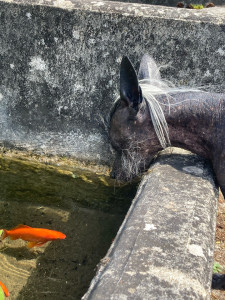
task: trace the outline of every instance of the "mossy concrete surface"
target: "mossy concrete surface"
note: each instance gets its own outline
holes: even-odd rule
[[[11,1],[0,1],[0,142],[6,146],[20,147],[44,154],[60,154],[100,163],[112,163],[112,156],[107,135],[107,120],[110,109],[118,94],[119,69],[122,56],[127,54],[137,67],[143,54],[150,53],[161,67],[162,75],[177,85],[204,86],[211,90],[225,90],[225,64],[225,19],[224,8],[213,8],[201,10],[191,10],[149,5],[107,1],[67,0],[35,0]]]
[[[125,219],[107,255],[102,261],[100,268],[89,289],[82,299],[87,300],[97,300],[150,299],[154,300],[163,299],[170,300],[181,299],[210,299],[210,292],[212,276],[214,240],[214,235],[216,223],[216,217],[218,190],[212,177],[212,171],[205,161],[195,155],[179,153],[165,154],[158,158],[142,181],[135,198]]]
[[[125,184],[119,184],[110,178],[109,173],[109,169],[103,166],[88,165],[65,157],[47,157],[21,151],[3,151],[0,155],[0,181],[1,183],[0,196],[1,201],[7,201],[11,202],[15,201],[39,205],[51,205],[67,209],[72,210],[74,206],[79,205],[83,207],[124,214],[130,206],[130,201],[134,198],[137,188],[138,180]]]

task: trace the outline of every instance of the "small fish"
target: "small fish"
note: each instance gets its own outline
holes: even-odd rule
[[[2,289],[6,297],[10,296],[9,295],[9,292],[5,285],[0,281],[0,286]]]
[[[51,230],[42,228],[33,228],[26,225],[19,225],[14,228],[10,230],[2,229],[2,240],[8,236],[13,240],[20,239],[25,240],[23,241],[28,241],[27,247],[29,248],[38,247],[44,245],[46,242],[59,239],[65,239],[66,235],[58,231]]]

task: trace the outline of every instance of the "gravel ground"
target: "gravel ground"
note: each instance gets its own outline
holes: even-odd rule
[[[221,273],[225,273],[225,202],[223,197],[221,193],[220,193],[218,206],[217,221],[216,235],[215,244],[214,261],[218,262],[222,267]],[[225,298],[225,290],[212,290],[211,299],[216,300],[224,300]]]

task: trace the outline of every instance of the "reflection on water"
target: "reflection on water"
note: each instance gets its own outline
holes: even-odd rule
[[[134,184],[119,187],[115,187],[113,182],[106,176],[79,169],[70,164],[60,162],[57,167],[50,164],[41,163],[37,161],[11,157],[5,155],[0,157],[0,228],[9,229],[19,224],[26,224],[33,227],[47,228],[60,231],[66,234],[66,239],[48,243],[44,246],[30,250],[26,248],[26,242],[20,240],[12,241],[8,238],[0,242],[0,279],[8,288],[10,292],[10,300],[54,299],[80,299],[87,289],[96,271],[96,266],[106,253],[123,219],[131,200],[135,196],[136,188]]]

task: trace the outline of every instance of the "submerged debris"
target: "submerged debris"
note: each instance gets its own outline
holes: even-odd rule
[[[184,8],[184,3],[182,2],[178,2],[176,6],[179,8]]]
[[[206,8],[215,7],[215,4],[211,2],[212,3],[208,3],[206,6]]]

